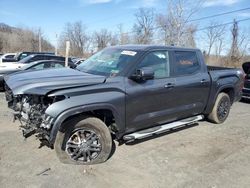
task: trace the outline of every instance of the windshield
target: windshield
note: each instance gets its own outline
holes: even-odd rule
[[[84,61],[85,62],[81,64],[76,68],[79,70],[87,73],[100,75],[107,76],[115,76],[119,73],[123,71],[126,66],[134,61],[136,57],[137,53],[136,51],[131,51],[119,49],[109,48],[107,48],[103,50],[90,57],[90,58]]]

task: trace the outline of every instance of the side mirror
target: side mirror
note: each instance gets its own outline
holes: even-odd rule
[[[139,81],[144,81],[149,80],[154,78],[154,71],[152,67],[143,67],[141,68],[136,70],[134,74],[130,77],[132,80]]]

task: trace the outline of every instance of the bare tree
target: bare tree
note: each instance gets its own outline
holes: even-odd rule
[[[4,38],[2,34],[0,32],[0,52],[2,52],[4,48]]]
[[[97,44],[96,45],[98,51],[108,46],[109,45],[113,44],[114,45],[112,42],[114,38],[112,38],[112,33],[106,29],[102,29],[99,31],[94,33],[93,37],[93,41]]]
[[[84,53],[88,50],[90,43],[90,38],[87,34],[86,31],[86,27],[79,21],[80,22],[71,23],[67,23],[64,30],[61,35],[59,40],[59,45],[62,51],[65,51],[65,43],[66,41],[70,41],[71,46],[70,55],[77,56],[84,56]]]
[[[195,44],[192,40],[194,41],[194,35],[196,30],[196,26],[192,25],[190,22],[191,18],[200,8],[203,1],[199,0],[195,2],[190,0],[167,0],[167,13],[165,14],[159,14],[157,17],[157,24],[160,30],[160,35],[165,43],[165,45],[172,45],[172,44],[180,46],[194,46]]]
[[[195,37],[196,29],[197,31],[196,26],[192,25],[188,25],[190,26],[187,26],[185,36],[186,37],[182,39],[184,46],[190,47],[194,47],[192,48],[196,47]]]
[[[122,23],[121,25],[120,23],[118,26],[118,34],[119,38],[118,36],[119,43],[120,45],[129,44],[130,42],[130,38],[128,33],[126,32],[124,32],[123,27]]]
[[[233,25],[233,26],[231,30],[232,36],[232,43],[230,51],[230,55],[232,62],[233,60],[234,59],[238,57],[240,52],[239,51],[238,40],[239,34],[238,21],[237,23],[235,19]]]
[[[142,44],[146,44],[151,43],[153,35],[154,23],[155,17],[155,13],[153,9],[149,9],[141,8],[136,12],[135,16],[136,18],[136,22],[133,27],[133,32],[135,32],[135,34],[134,38],[136,43]]]
[[[216,43],[220,43],[218,44],[217,45],[217,50],[216,50],[219,55],[220,55],[222,48],[223,41],[223,37],[225,34],[225,26],[222,26],[218,27],[218,24],[215,22],[211,22],[210,25],[204,33],[205,35],[205,40],[208,42],[206,42],[208,45],[207,54],[209,57],[213,48],[216,44]]]
[[[1,52],[8,52],[29,51],[38,51],[39,46],[39,42],[38,38],[37,31],[36,29],[25,28],[19,27],[20,28],[14,27],[12,27],[5,24],[0,24],[0,35],[2,47]],[[47,41],[43,35],[41,37],[41,41],[43,48],[44,51],[51,51],[53,50],[53,46]]]
[[[233,25],[231,29],[231,35],[232,39],[231,46],[228,56],[228,59],[226,63],[227,66],[235,67],[239,67],[240,65],[240,63],[246,54],[247,51],[249,46],[249,36],[244,32],[240,32],[239,26],[237,21],[235,20],[234,19]]]

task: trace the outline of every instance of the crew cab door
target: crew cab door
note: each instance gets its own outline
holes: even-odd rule
[[[140,82],[128,78],[125,80],[126,94],[126,126],[129,131],[133,131],[145,128],[153,125],[160,124],[166,121],[166,119],[171,119],[173,114],[172,110],[175,105],[173,100],[175,97],[175,93],[173,87],[175,84],[175,79],[171,77],[171,59],[170,52],[166,50],[161,50],[157,51],[152,51],[147,53],[144,57],[134,69],[134,72],[139,69],[143,67],[151,67],[154,71],[154,78],[152,79]]]
[[[152,67],[155,72],[155,78],[144,82],[137,82],[128,78],[126,82],[126,124],[128,131],[133,131],[164,123],[169,122],[202,113],[205,108],[209,94],[210,82],[210,78],[207,72],[203,68],[201,63],[195,51],[167,51],[161,51],[149,52],[138,65],[136,68],[138,69],[142,67]]]
[[[190,116],[199,114],[203,112],[206,106],[209,95],[210,89],[210,77],[207,71],[204,67],[205,65],[201,58],[197,52],[192,50],[183,50],[181,51],[174,51],[173,54],[174,60],[173,69],[173,77],[175,77],[175,85],[174,89],[175,95],[175,99],[174,97],[177,112],[176,117],[181,118],[189,117]]]

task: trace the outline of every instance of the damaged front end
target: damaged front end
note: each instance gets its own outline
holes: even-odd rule
[[[27,138],[35,134],[37,138],[41,141],[42,145],[46,145],[50,147],[52,146],[49,142],[50,132],[54,122],[54,118],[50,116],[45,113],[46,109],[52,104],[62,100],[66,98],[63,96],[58,96],[50,97],[42,95],[23,94],[14,96],[9,88],[6,88],[6,99],[8,102],[8,107],[14,111],[14,121],[17,120],[21,123],[20,127],[22,131],[24,137]]]

